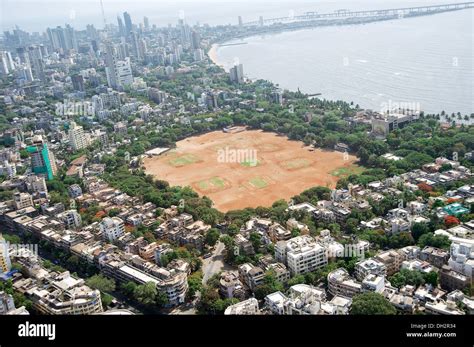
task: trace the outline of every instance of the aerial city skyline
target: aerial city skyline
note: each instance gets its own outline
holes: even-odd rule
[[[111,18],[117,7],[103,1],[93,3],[95,19],[84,25],[74,25],[74,15],[62,25],[47,25],[41,30],[27,31],[7,23],[0,38],[0,316],[92,315],[100,320],[103,315],[139,316],[196,315],[318,316],[322,325],[327,314],[343,319],[375,315],[396,316],[406,327],[412,316],[471,316],[474,311],[474,129],[473,48],[466,45],[473,37],[466,24],[474,10],[474,2],[455,3],[394,1],[377,7],[371,0],[357,5],[334,1],[319,7],[305,2],[298,12],[270,6],[268,15],[248,16],[249,11],[235,12],[232,3],[233,21],[210,24],[195,19],[214,9],[207,3],[189,14],[178,5],[163,4],[163,8],[173,8],[174,22],[156,22],[154,14],[137,16],[132,3],[119,4],[124,10]],[[460,325],[433,329],[424,338],[439,338],[446,343],[462,338]],[[38,335],[33,318],[14,330],[15,339]],[[397,339],[420,341],[424,326],[411,324]],[[60,322],[44,333],[51,341],[60,338]],[[22,1],[12,14],[27,5]],[[160,5],[146,4],[159,12]],[[60,5],[51,15],[63,11]]]

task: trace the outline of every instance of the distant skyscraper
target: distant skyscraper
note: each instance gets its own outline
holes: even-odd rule
[[[27,147],[27,151],[31,154],[31,164],[33,173],[45,176],[48,180],[52,180],[57,171],[54,155],[48,148],[46,142],[45,143],[40,135],[38,135],[33,138],[33,145]]]
[[[66,49],[73,49],[76,51],[78,51],[78,42],[76,37],[76,33],[74,29],[68,24],[67,24],[65,29],[64,30],[65,37],[66,43]]]
[[[82,75],[76,74],[71,76],[71,80],[73,85],[74,90],[82,92],[86,91],[85,90],[84,83],[84,79]]]
[[[33,76],[31,68],[28,64],[20,64],[16,69],[15,74],[16,72],[16,77],[24,82],[32,82],[33,80]]]
[[[54,33],[55,32],[58,38],[60,50],[61,49],[64,51],[62,52],[66,52],[68,49],[67,43],[66,36],[63,29],[59,26],[55,29]]]
[[[201,48],[201,40],[200,35],[198,32],[193,30],[191,34],[191,42],[192,48],[196,50],[197,49]]]
[[[28,53],[30,64],[32,68],[34,76],[44,82],[46,78],[44,72],[44,62],[40,47],[41,46],[34,45],[36,46],[30,46],[28,49]]]
[[[128,37],[133,28],[130,14],[128,12],[124,12],[123,14],[125,26],[126,32],[126,36]]]
[[[185,19],[179,19],[178,24],[181,34],[181,42],[183,45],[190,42],[191,37],[191,33],[189,25],[186,24],[184,20]]]
[[[88,36],[93,40],[98,40],[99,38],[98,32],[97,31],[94,26],[95,25],[88,24],[86,27],[86,31]]]
[[[115,50],[113,45],[111,42],[107,42],[106,45],[106,58],[105,56],[106,70],[107,80],[109,87],[116,89],[117,89],[119,85],[118,82],[115,70],[116,57],[115,56]]]
[[[18,47],[16,51],[17,53],[18,58],[21,64],[30,65],[29,55],[28,54],[25,48],[26,47]]]
[[[53,50],[57,50],[61,49],[65,54],[68,50],[73,49],[78,50],[78,43],[75,31],[70,25],[66,25],[65,29],[59,26],[55,28],[51,29],[52,28],[47,28],[47,35],[50,41]]]
[[[129,85],[133,83],[133,78],[130,61],[130,58],[127,57],[125,60],[117,61],[116,64],[116,74],[120,86],[125,86]]]
[[[133,77],[131,67],[130,59],[131,58],[127,57],[123,60],[117,60],[115,53],[115,50],[112,44],[110,42],[106,44],[106,71],[108,84],[110,88],[116,89],[133,83]]]
[[[150,29],[148,16],[147,18],[145,15],[144,20],[144,27],[146,32],[148,32]]]
[[[6,75],[10,73],[14,70],[15,70],[15,66],[10,52],[8,51],[0,51],[0,75]]]
[[[230,69],[229,74],[231,82],[240,84],[244,82],[243,67],[243,65],[241,64],[237,64],[239,65],[236,65]]]
[[[202,61],[204,58],[204,53],[202,49],[195,49],[193,53],[194,62],[195,61]]]
[[[141,60],[142,58],[142,54],[140,44],[140,39],[138,34],[134,32],[132,32],[130,38],[131,36],[131,42],[133,50],[133,53],[137,60]]]
[[[243,24],[242,16],[238,16],[238,25],[240,26],[244,25]]]
[[[121,17],[117,16],[117,19],[119,31],[119,35],[122,36],[126,36],[126,32],[125,32],[126,30],[122,20]]]

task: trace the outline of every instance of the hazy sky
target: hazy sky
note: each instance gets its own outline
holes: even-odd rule
[[[191,24],[198,22],[214,25],[221,24],[236,24],[238,15],[243,16],[244,21],[257,20],[260,15],[268,17],[288,15],[289,11],[293,11],[297,15],[308,11],[331,12],[337,9],[371,9],[414,6],[418,5],[461,2],[461,0],[298,0],[292,1],[284,0],[143,0],[103,0],[105,16],[108,23],[117,23],[116,16],[126,11],[130,13],[134,22],[142,22],[145,15],[150,19],[150,23],[162,26],[176,23],[179,16],[180,11],[184,11],[187,22]],[[44,31],[46,27],[51,26],[63,25],[69,23],[78,29],[83,29],[86,24],[93,24],[99,27],[103,26],[100,4],[100,0],[0,0],[1,5],[0,12],[2,31],[12,29],[15,24],[28,31]]]

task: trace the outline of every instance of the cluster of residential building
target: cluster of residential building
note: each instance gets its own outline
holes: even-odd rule
[[[202,248],[205,232],[211,227],[199,221],[194,221],[191,215],[180,213],[176,206],[163,210],[160,217],[157,217],[157,207],[150,203],[140,203],[139,198],[133,198],[113,188],[86,170],[83,180],[84,192],[79,185],[75,184],[68,187],[73,207],[63,205],[63,203],[50,204],[43,176],[30,176],[16,177],[25,184],[17,186],[23,191],[15,194],[12,200],[1,202],[0,207],[0,221],[10,232],[35,235],[38,239],[47,241],[54,246],[79,257],[81,260],[96,266],[106,275],[120,282],[131,281],[140,284],[152,282],[167,295],[169,305],[177,305],[184,302],[188,288],[187,277],[190,272],[190,264],[180,259],[167,263],[166,267],[160,266],[161,256],[173,250],[170,244],[163,243],[164,239],[177,246],[190,244],[197,248]],[[104,215],[100,220],[84,226],[77,205],[84,209],[96,205]],[[154,234],[160,238],[161,242],[149,242],[142,237],[136,238],[126,228],[135,228],[139,226],[154,228]],[[27,189],[36,179],[42,182],[41,189],[43,196]],[[117,211],[116,216],[106,216],[111,211]],[[9,270],[5,264],[4,273]]]
[[[59,272],[50,270],[44,267],[43,263],[33,251],[28,249],[22,249],[21,252],[11,252],[15,262],[21,266],[22,272],[13,272],[10,278],[14,290],[24,295],[26,299],[30,300],[32,304],[32,309],[42,314],[55,315],[73,315],[96,314],[103,312],[100,291],[88,287],[83,279],[71,275],[69,271]],[[29,314],[25,307],[15,308],[11,295],[1,292],[0,295],[0,311],[4,314]]]
[[[409,246],[399,249],[381,250],[371,258],[364,258],[364,254],[371,248],[369,242],[351,237],[342,243],[332,237],[329,230],[321,230],[316,237],[310,236],[308,226],[292,218],[284,226],[268,219],[253,218],[246,222],[234,239],[238,251],[248,255],[255,254],[250,238],[251,233],[257,233],[263,246],[274,244],[274,254],[260,258],[258,267],[249,263],[238,266],[238,272],[225,272],[221,278],[221,295],[228,297],[252,296],[258,286],[262,284],[268,270],[279,269],[273,272],[281,283],[285,283],[292,277],[324,268],[331,260],[340,257],[356,257],[361,260],[355,264],[354,274],[350,274],[345,268],[338,268],[327,275],[327,286],[306,288],[308,292],[320,294],[295,295],[294,287],[289,288],[289,295],[278,292],[267,296],[257,313],[294,314],[342,314],[350,312],[351,300],[355,295],[370,291],[380,293],[398,309],[406,313],[421,311],[433,314],[466,314],[456,304],[462,302],[471,312],[473,299],[469,296],[473,281],[472,263],[474,254],[472,244],[474,226],[473,221],[436,231],[434,235],[446,235],[451,242],[450,250],[427,246],[422,249],[417,246]],[[369,201],[377,203],[388,194],[401,197],[403,188],[414,192],[423,188],[421,184],[432,187],[471,177],[471,172],[455,161],[439,158],[431,165],[425,165],[422,170],[417,170],[381,181],[372,182],[364,186],[350,184],[348,189],[337,189],[332,191],[330,200],[319,200],[316,205],[310,203],[290,204],[289,211],[306,211],[316,222],[345,224],[353,210],[366,211],[373,209]],[[442,219],[447,216],[460,216],[470,212],[470,207],[474,201],[474,188],[468,184],[426,200],[420,198],[407,202],[400,200],[398,207],[390,210],[385,216],[378,216],[370,220],[360,222],[358,230],[380,230],[388,236],[400,233],[410,233],[415,223],[429,223],[432,212]],[[439,280],[439,287],[427,284],[417,287],[408,285],[398,288],[391,285],[388,279],[403,269],[425,273],[436,272]],[[254,311],[254,298],[228,308],[226,314],[232,314]],[[451,169],[440,174],[437,170],[444,164],[451,164]],[[332,301],[345,303],[340,307],[330,309]],[[300,235],[292,238],[292,230],[297,230]],[[437,201],[445,206],[437,207]],[[326,296],[332,299],[326,302]]]

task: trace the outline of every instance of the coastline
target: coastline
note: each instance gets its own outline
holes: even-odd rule
[[[228,73],[232,64],[229,59],[219,60],[218,55],[218,50],[221,45],[226,46],[226,43],[233,42],[237,40],[243,40],[243,38],[252,38],[262,36],[267,36],[257,33],[250,34],[234,37],[229,37],[223,40],[212,43],[210,48],[208,49],[207,54],[212,63],[213,64],[222,68]],[[443,107],[427,110],[425,105],[421,110],[426,115],[436,115],[444,112],[448,114],[457,113],[459,112],[463,115],[469,115],[473,114],[473,110],[461,111],[457,108],[447,109]],[[287,86],[285,87],[282,83],[277,81],[272,78],[268,78],[254,76],[250,77],[246,76],[247,80],[254,81],[261,79],[266,80],[278,86],[283,89],[286,89],[290,91],[295,91],[295,87]],[[303,31],[301,32],[317,30],[317,27],[313,27],[309,28],[297,28],[288,30],[274,31],[268,34],[268,36],[274,36],[295,31]],[[350,102],[350,98],[337,97],[333,98],[322,94],[317,97],[322,100]],[[471,117],[466,122],[464,118],[456,122],[456,126],[462,124],[470,126],[474,125]],[[368,105],[364,105],[361,101],[357,102],[362,108],[369,109],[375,108]],[[312,92],[298,86],[297,90],[301,90],[305,94],[311,94]],[[405,100],[406,98],[401,97],[400,100]]]
[[[217,51],[219,44],[215,43],[213,43],[211,47],[207,53],[208,56],[213,63],[218,66],[224,68],[224,65],[218,61],[217,56]]]

